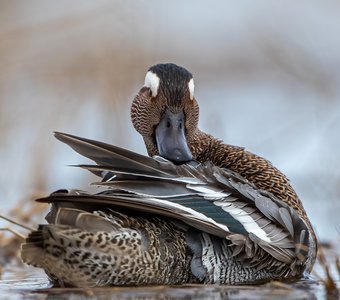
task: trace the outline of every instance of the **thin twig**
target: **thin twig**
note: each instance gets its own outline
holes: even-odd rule
[[[338,299],[339,295],[339,290],[337,289],[337,285],[330,272],[329,266],[326,259],[323,249],[324,248],[320,245],[318,252],[318,255],[320,263],[325,273],[326,277],[326,278],[322,280],[326,289],[327,299]]]
[[[340,261],[338,256],[336,259],[336,267],[339,275],[340,277]]]
[[[25,229],[30,231],[34,231],[35,229],[28,226],[22,224],[6,217],[1,214],[0,213],[0,218],[1,218],[9,222],[19,226]]]
[[[20,233],[19,232],[8,227],[2,227],[4,228],[0,228],[0,231],[8,231],[10,232],[19,238],[19,239],[24,240],[25,240],[25,236]]]

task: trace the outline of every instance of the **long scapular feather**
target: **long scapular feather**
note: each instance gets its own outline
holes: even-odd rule
[[[117,168],[121,168],[134,170],[136,173],[141,172],[144,174],[151,174],[160,176],[165,175],[169,176],[170,175],[174,176],[176,174],[171,174],[170,170],[166,170],[169,172],[162,172],[160,169],[159,163],[153,159],[112,145],[88,139],[78,137],[68,134],[57,132],[55,132],[55,137],[59,140],[68,145],[80,154],[94,161],[99,165],[101,164],[111,166]]]

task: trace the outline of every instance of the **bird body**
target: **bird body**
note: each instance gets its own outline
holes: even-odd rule
[[[134,127],[142,135],[150,157],[144,156],[112,145],[57,132],[56,137],[82,155],[93,160],[96,164],[79,166],[100,177],[102,181],[94,183],[98,190],[94,193],[75,190],[60,190],[38,201],[51,203],[52,208],[47,217],[48,224],[40,225],[38,229],[30,234],[22,248],[22,259],[27,263],[44,269],[52,280],[75,286],[88,286],[202,283],[217,284],[253,284],[275,279],[298,279],[313,268],[316,252],[316,241],[314,232],[301,203],[286,177],[268,161],[239,147],[228,145],[198,129],[198,106],[194,96],[194,85],[191,74],[187,70],[172,64],[151,66],[146,76],[145,85],[136,96],[131,109],[131,116]]]

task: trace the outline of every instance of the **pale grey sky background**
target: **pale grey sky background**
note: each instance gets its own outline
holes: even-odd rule
[[[229,143],[241,146],[268,159],[288,176],[303,202],[312,222],[321,238],[332,239],[337,236],[336,226],[340,226],[340,173],[339,169],[340,91],[340,3],[328,0],[304,1],[166,1],[151,0],[139,1],[124,0],[30,1],[9,0],[0,2],[0,164],[0,211],[6,211],[18,201],[27,198],[36,191],[47,193],[59,188],[87,188],[91,178],[86,172],[65,166],[86,161],[53,138],[52,132],[56,130],[105,141],[146,154],[141,137],[133,130],[129,115],[130,103],[144,81],[145,73],[149,66],[161,62],[172,62],[185,66],[195,75],[195,95],[201,106],[200,128]]]

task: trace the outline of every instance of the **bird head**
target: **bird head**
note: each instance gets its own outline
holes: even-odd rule
[[[194,96],[194,83],[192,74],[184,68],[170,63],[165,64],[158,64],[150,67],[146,74],[144,85],[135,97],[131,109],[131,117],[134,127],[142,136],[146,145],[149,155],[159,155],[175,163],[183,163],[193,159],[190,149],[190,144],[193,140],[197,129],[199,113],[199,107]]]

